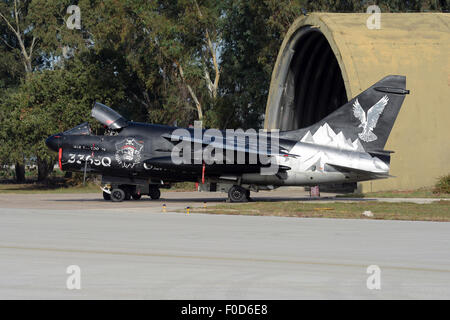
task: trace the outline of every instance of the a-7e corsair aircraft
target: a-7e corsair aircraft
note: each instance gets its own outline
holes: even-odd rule
[[[199,182],[201,187],[210,191],[220,190],[228,193],[229,201],[241,202],[249,200],[250,191],[269,190],[282,186],[310,186],[353,182],[385,178],[389,177],[390,151],[383,150],[405,97],[410,92],[405,89],[406,81],[405,76],[387,76],[312,126],[298,130],[279,132],[224,131],[189,128],[185,129],[170,126],[130,122],[108,107],[96,102],[91,115],[107,127],[107,133],[101,136],[93,135],[87,122],[68,131],[50,136],[46,141],[47,146],[58,153],[59,166],[63,170],[102,174],[103,193],[105,200],[120,201],[139,198],[145,194],[156,200],[160,197],[160,189],[176,182],[186,181]]]

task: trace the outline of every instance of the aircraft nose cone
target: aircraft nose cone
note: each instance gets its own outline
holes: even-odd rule
[[[49,137],[48,137],[45,142],[48,148],[54,151],[58,151],[59,145],[59,143],[60,135],[53,135]]]

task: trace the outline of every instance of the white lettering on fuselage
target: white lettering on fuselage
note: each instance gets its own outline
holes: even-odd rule
[[[93,157],[89,155],[87,156],[80,154],[69,154],[69,160],[67,161],[70,165],[76,163],[81,165],[82,164],[86,162],[87,162],[91,165],[107,167],[111,166],[112,161],[110,157]]]

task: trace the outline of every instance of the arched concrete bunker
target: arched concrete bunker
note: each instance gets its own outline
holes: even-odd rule
[[[412,92],[406,99],[386,146],[387,150],[395,150],[391,165],[391,173],[397,177],[385,180],[363,183],[363,190],[410,189],[433,185],[438,177],[450,173],[450,131],[447,126],[450,115],[450,67],[449,63],[450,49],[450,14],[440,13],[423,13],[381,14],[381,29],[369,30],[366,24],[369,14],[355,14],[314,13],[297,19],[287,33],[279,52],[272,76],[265,118],[265,128],[285,130],[304,128],[318,121],[385,76],[391,74],[398,74],[407,76],[407,87]]]

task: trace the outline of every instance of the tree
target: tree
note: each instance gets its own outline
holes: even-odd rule
[[[63,68],[58,68],[51,70],[36,71],[15,90],[10,93],[3,101],[0,110],[6,111],[3,121],[4,130],[8,137],[14,137],[1,144],[9,151],[12,158],[20,156],[27,158],[35,157],[39,169],[38,180],[43,181],[52,170],[55,162],[56,155],[45,146],[45,138],[53,134],[65,131],[83,122],[90,118],[90,110],[94,101],[99,100],[112,105],[117,105],[124,98],[124,92],[122,86],[122,79],[114,75],[114,71],[101,63],[106,60],[105,54],[98,56],[86,52],[78,58],[68,61]]]
[[[224,14],[226,18],[223,25],[223,39],[224,43],[221,56],[223,68],[222,86],[224,98],[223,106],[217,111],[220,118],[219,122],[224,127],[230,127],[257,128],[262,126],[262,121],[270,83],[271,75],[278,51],[286,31],[301,11],[300,1],[253,0],[239,1],[227,0],[224,5]]]
[[[6,25],[8,29],[15,37],[14,41],[10,44],[7,40],[3,39],[4,43],[12,49],[19,49],[19,50],[26,75],[33,71],[33,65],[32,65],[35,46],[37,40],[36,36],[32,35],[32,30],[30,30],[30,25],[26,18],[25,12],[27,12],[30,1],[24,1],[14,0],[12,1],[6,1],[1,3],[0,12],[0,17]]]
[[[41,19],[47,15],[47,18],[52,15],[60,18],[60,22],[64,21],[61,14],[64,5],[70,1],[48,1],[36,0],[32,2],[31,0],[5,0],[0,3],[0,15],[1,37],[4,45],[2,48],[4,55],[0,61],[3,62],[2,73],[12,77],[10,80],[3,81],[5,87],[18,86],[21,81],[27,81],[31,78],[34,71],[49,63],[48,57],[54,57],[54,51],[47,50],[57,43],[65,40],[71,33],[60,27],[61,32],[55,32],[59,27],[50,18],[46,21]],[[25,152],[14,152],[7,157],[15,163],[17,181],[21,182],[25,180],[24,159]],[[47,168],[51,166],[42,159],[37,158],[40,178],[46,176]],[[17,130],[13,130],[10,134],[4,135],[8,141],[16,145],[19,145],[21,137],[13,134]],[[23,66],[22,70],[18,70],[18,62]],[[14,119],[9,118],[9,123],[14,123]],[[42,39],[48,40],[44,43]],[[53,25],[53,29],[48,27]],[[15,110],[11,110],[13,115]],[[60,10],[53,10],[56,8]]]
[[[144,31],[144,45],[150,46],[155,53],[159,63],[160,74],[163,85],[164,98],[160,106],[150,111],[150,117],[154,120],[158,113],[167,113],[173,117],[178,115],[181,108],[183,117],[176,119],[187,124],[196,119],[209,120],[204,118],[205,111],[211,108],[220,97],[219,90],[219,81],[221,73],[218,49],[221,39],[220,35],[219,22],[221,14],[221,4],[215,1],[183,0],[178,2],[170,1],[157,1],[158,5],[149,8],[149,4],[144,5],[145,1],[141,2],[137,1],[132,9]],[[197,112],[196,117],[192,113],[193,109]],[[179,112],[174,112],[174,105]]]
[[[32,72],[32,61],[36,42],[36,38],[28,32],[27,24],[22,13],[28,9],[29,1],[21,2],[17,0],[11,1],[4,1],[0,3],[0,21],[2,22],[3,28],[2,40],[8,49],[3,49],[4,53],[10,53],[5,55],[4,61],[13,56],[20,56],[20,60],[24,68],[24,74],[27,75]],[[23,157],[18,156],[15,163],[16,173],[16,179],[19,183],[25,181],[24,161]],[[15,75],[16,74],[15,70],[9,70],[10,74]]]
[[[123,90],[123,80],[118,87],[116,82],[114,91],[102,90],[119,78],[116,73],[119,69],[111,70],[109,62],[114,61],[114,65],[122,65],[121,56],[101,48],[97,52],[91,51],[92,39],[88,30],[72,30],[66,27],[67,8],[71,1],[42,0],[28,1],[13,0],[0,2],[0,22],[3,44],[2,50],[7,54],[0,62],[4,62],[3,73],[15,76],[14,81],[5,82],[4,88],[13,86],[16,90],[9,90],[1,99],[2,106],[0,124],[3,132],[2,139],[3,158],[16,164],[16,177],[19,182],[24,181],[24,159],[35,159],[38,167],[38,180],[44,180],[53,167],[54,155],[49,154],[44,144],[45,137],[57,130],[48,123],[62,123],[53,121],[56,114],[51,111],[61,106],[54,101],[63,101],[76,107],[71,115],[90,114],[81,112],[92,105],[92,99],[99,96],[107,97],[106,101],[113,101],[115,106],[124,99]],[[80,92],[80,97],[72,97],[74,102],[69,101],[59,95],[71,96],[70,92]],[[24,68],[21,73],[17,71],[17,64],[5,65],[10,61],[20,61]],[[63,51],[68,48],[73,52],[72,56],[63,57]],[[84,88],[97,88],[98,92],[87,92]],[[64,85],[71,83],[71,91],[65,91]],[[68,119],[64,123],[65,128],[74,123]],[[78,67],[87,62],[88,67],[84,69]],[[76,104],[79,100],[85,101],[86,105]],[[103,80],[102,85],[95,85],[99,80]],[[89,83],[81,81],[79,79],[89,79]],[[68,75],[74,76],[70,82]],[[76,116],[69,119],[80,119]],[[75,54],[78,59],[72,59]]]

